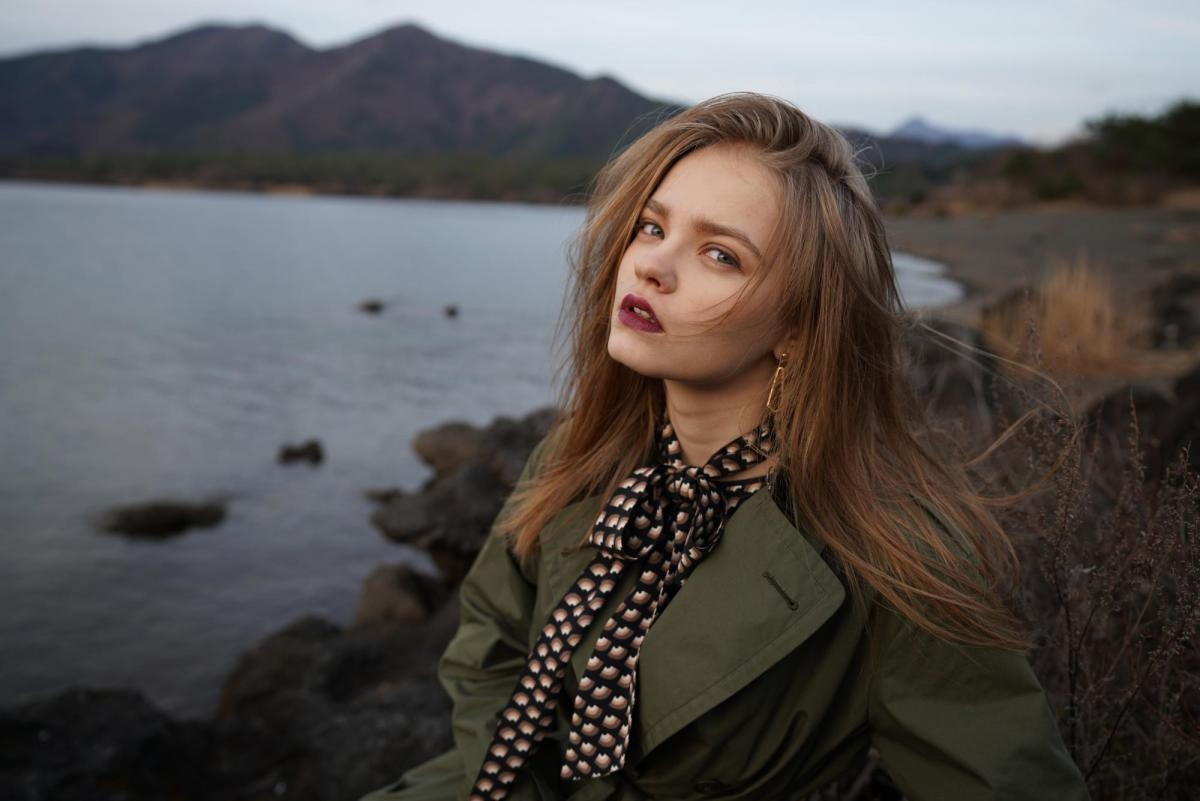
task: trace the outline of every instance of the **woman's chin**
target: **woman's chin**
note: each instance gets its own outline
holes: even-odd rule
[[[632,371],[646,378],[663,378],[668,377],[663,373],[661,365],[655,365],[654,361],[629,351],[633,349],[616,346],[610,341],[609,354],[612,359]]]

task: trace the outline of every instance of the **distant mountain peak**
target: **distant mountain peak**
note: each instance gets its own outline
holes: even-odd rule
[[[242,24],[232,24],[216,22],[202,22],[180,31],[143,42],[139,47],[158,46],[181,46],[198,42],[218,39],[228,41],[290,42],[299,45],[298,41],[288,33],[259,22]]]
[[[442,41],[444,40],[428,28],[415,22],[404,22],[389,26],[367,36],[361,41],[380,38],[419,38]]]
[[[429,28],[415,22],[405,22],[383,28],[339,47],[332,49],[343,51],[357,50],[361,53],[388,54],[388,57],[405,57],[406,53],[416,52],[433,53],[446,53],[454,50],[469,51],[475,49],[438,35]]]
[[[951,144],[970,149],[981,149],[1024,143],[1019,137],[1008,135],[1001,135],[977,129],[963,130],[936,125],[920,115],[913,115],[886,135],[891,138],[923,142],[929,144]]]
[[[915,115],[902,123],[892,132],[891,136],[897,136],[903,133],[914,133],[918,134],[939,133],[943,131],[930,123],[923,116]]]

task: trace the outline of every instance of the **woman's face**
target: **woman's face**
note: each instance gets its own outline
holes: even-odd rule
[[[739,292],[754,273],[768,268],[761,260],[779,208],[775,178],[746,147],[717,144],[689,153],[671,168],[645,206],[619,265],[608,342],[610,356],[642,375],[681,382],[707,389],[769,379],[776,363],[772,352],[779,339],[779,325],[769,309],[778,276],[773,274],[743,299],[738,311],[714,328],[713,320],[732,306]]]

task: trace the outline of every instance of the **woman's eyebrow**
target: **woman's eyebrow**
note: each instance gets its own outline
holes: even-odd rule
[[[702,233],[712,235],[724,235],[738,240],[744,244],[760,262],[763,258],[759,250],[748,236],[739,230],[716,222],[704,217],[695,217],[693,221],[693,227]],[[668,208],[652,197],[647,200],[645,205],[648,210],[660,215],[665,219],[669,219],[670,215]]]

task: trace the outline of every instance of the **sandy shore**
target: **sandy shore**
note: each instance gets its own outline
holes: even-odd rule
[[[1108,273],[1116,285],[1120,310],[1150,318],[1151,292],[1177,274],[1200,275],[1200,207],[1145,207],[1118,209],[1071,205],[1047,206],[1016,211],[966,214],[952,217],[889,217],[885,220],[892,248],[944,262],[950,276],[963,283],[967,293],[960,302],[930,310],[926,315],[978,326],[981,309],[1026,284],[1033,284],[1058,260],[1086,259],[1091,267]],[[1091,396],[1134,380],[1164,388],[1200,356],[1195,347],[1183,352],[1139,354],[1137,366],[1123,373],[1087,378],[1084,394]]]

